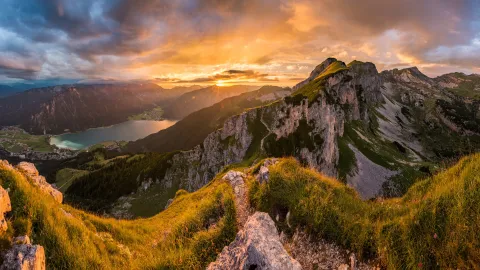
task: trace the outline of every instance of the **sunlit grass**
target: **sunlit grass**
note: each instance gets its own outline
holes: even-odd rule
[[[0,178],[2,187],[10,189],[13,210],[8,221],[9,230],[0,238],[2,249],[7,248],[11,237],[26,234],[30,235],[34,243],[44,245],[46,252],[48,269],[150,269],[175,268],[198,269],[202,268],[212,261],[225,245],[232,241],[236,233],[235,212],[231,188],[219,178],[193,194],[179,194],[172,205],[166,210],[152,218],[132,220],[120,220],[104,218],[75,209],[67,205],[60,205],[34,188],[25,177],[15,171],[7,170],[0,164]]]
[[[260,185],[255,181],[249,181],[251,203],[259,210],[269,212],[274,216],[279,213],[290,211],[292,229],[282,223],[278,224],[287,231],[293,232],[294,228],[301,227],[311,234],[334,242],[354,252],[362,259],[378,258],[389,269],[412,269],[421,265],[426,269],[438,268],[445,269],[471,269],[480,264],[480,239],[477,234],[480,229],[480,153],[463,159],[455,166],[433,177],[417,183],[402,198],[373,201],[362,201],[354,190],[333,179],[324,176],[312,170],[301,167],[294,159],[285,159],[270,169],[270,179],[268,184]]]

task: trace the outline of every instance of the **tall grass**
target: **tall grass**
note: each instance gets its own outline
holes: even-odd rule
[[[235,211],[231,187],[219,178],[209,185],[194,193],[188,194],[179,194],[170,207],[152,218],[127,221],[100,217],[74,208],[67,205],[60,205],[31,185],[26,177],[19,173],[8,169],[0,165],[0,184],[5,188],[9,188],[13,209],[8,218],[8,231],[0,236],[1,250],[8,248],[11,237],[26,234],[30,235],[34,243],[45,246],[48,269],[195,269],[204,268],[220,252],[222,248],[233,240],[236,234]]]
[[[286,226],[286,221],[281,220],[280,227],[289,232],[299,227],[304,229],[312,235],[332,241],[355,252],[362,259],[378,259],[387,269],[409,269],[421,267],[428,269],[471,269],[480,266],[480,238],[478,234],[480,230],[480,155],[476,154],[465,158],[449,169],[433,177],[417,183],[401,198],[372,201],[362,201],[354,190],[333,179],[324,176],[312,170],[301,167],[294,159],[286,159],[271,168],[269,183],[260,185],[252,179],[249,182],[249,195],[251,203],[259,210],[269,212],[273,215],[291,213],[290,223],[293,227]]]

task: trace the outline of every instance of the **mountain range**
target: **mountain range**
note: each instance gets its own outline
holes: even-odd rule
[[[175,125],[118,149],[92,149],[64,162],[47,179],[63,192],[65,205],[58,204],[58,195],[38,179],[38,172],[26,172],[30,165],[11,166],[7,163],[0,164],[3,185],[13,189],[14,207],[23,206],[34,214],[15,211],[9,227],[32,235],[52,254],[48,261],[56,268],[66,265],[75,268],[195,268],[224,269],[265,265],[290,265],[291,269],[316,268],[324,259],[336,267],[349,260],[352,268],[360,261],[360,268],[473,268],[480,263],[478,255],[479,204],[478,151],[480,147],[480,76],[456,73],[430,78],[414,67],[379,72],[373,63],[354,61],[348,64],[330,57],[314,69],[308,78],[291,88],[267,86],[256,90],[252,87],[232,87],[220,96],[221,89],[212,87],[185,93],[164,109],[167,116],[180,119]],[[41,89],[32,104],[49,102],[53,89]],[[35,183],[52,196],[43,202],[28,181]],[[161,91],[146,84],[143,92],[150,102]],[[93,252],[87,256],[78,247],[80,242]],[[198,99],[203,105],[195,108],[190,101]],[[71,235],[71,243],[61,240]],[[76,108],[75,101],[67,108]],[[134,220],[114,220],[109,217]],[[100,260],[107,255],[108,262]],[[17,105],[19,111],[26,107]]]

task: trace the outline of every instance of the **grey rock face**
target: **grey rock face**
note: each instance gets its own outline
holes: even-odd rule
[[[236,239],[227,247],[225,247],[215,262],[211,263],[207,268],[211,270],[218,269],[273,269],[277,270],[286,269],[291,270],[302,269],[301,265],[288,254],[281,243],[274,222],[267,213],[257,212],[249,217],[244,229],[238,233]]]
[[[265,160],[264,164],[260,167],[259,172],[257,176],[257,182],[258,180],[260,184],[268,182],[269,178],[269,169],[268,167],[277,163],[277,159],[273,158],[271,159],[269,159]]]
[[[198,189],[208,183],[224,166],[242,161],[254,137],[248,127],[249,121],[253,121],[256,117],[256,110],[251,110],[230,118],[225,122],[223,128],[209,134],[202,144],[189,151],[184,151],[174,156],[172,162],[172,167],[167,170],[165,177],[166,181],[172,181],[176,179],[181,179],[180,187],[189,191],[193,191]]]
[[[14,238],[13,243],[13,247],[5,253],[3,264],[0,267],[1,270],[42,270],[46,269],[45,262],[45,255],[44,248],[39,245],[32,245],[28,236],[23,236]]]

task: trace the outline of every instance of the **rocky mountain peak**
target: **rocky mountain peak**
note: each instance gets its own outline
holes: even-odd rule
[[[299,83],[292,88],[293,90],[294,91],[309,83],[311,81],[318,77],[318,75],[319,75],[329,67],[332,63],[337,62],[337,59],[333,58],[328,58],[325,60],[320,64],[316,66],[314,70],[310,73],[309,77],[303,81]],[[342,61],[343,65],[346,65],[343,63]]]
[[[392,81],[407,83],[421,84],[427,87],[433,87],[435,84],[434,80],[430,78],[424,74],[416,67],[409,67],[411,68],[400,69],[396,69],[385,71],[381,73],[385,79]]]

